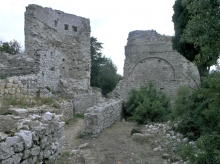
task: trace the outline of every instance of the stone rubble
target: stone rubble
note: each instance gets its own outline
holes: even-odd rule
[[[64,125],[65,123],[60,120],[59,116],[53,113],[47,112],[41,116],[35,115],[30,115],[27,117],[16,121],[18,121],[15,126],[24,125],[28,127],[27,130],[22,130],[22,128],[17,128],[17,131],[15,133],[5,134],[8,132],[1,132],[0,145],[0,164],[7,164],[11,163],[15,164],[22,163],[20,164],[41,163],[52,163],[61,155],[64,142],[65,138],[64,133]]]
[[[143,139],[148,140],[149,137],[153,137],[153,135],[159,135],[161,139],[156,140],[154,141],[152,151],[157,152],[161,152],[165,151],[168,152],[161,155],[161,158],[165,160],[164,161],[163,164],[190,164],[187,162],[185,162],[181,160],[179,156],[176,155],[177,146],[181,143],[189,143],[190,145],[194,145],[196,144],[192,141],[190,141],[187,137],[183,138],[185,137],[180,133],[176,133],[176,132],[172,130],[175,125],[174,125],[169,121],[165,123],[152,123],[145,125],[146,129],[143,132],[143,134],[139,133],[135,133],[132,135],[132,139],[137,142],[143,142]]]

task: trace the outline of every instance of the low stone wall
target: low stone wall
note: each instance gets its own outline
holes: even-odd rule
[[[4,80],[0,80],[0,98],[4,97],[4,98],[8,99],[12,97],[17,99],[24,98],[28,98],[32,99],[32,98],[37,96],[50,97],[51,95],[50,88],[44,87],[46,88],[40,88],[38,84],[38,79],[36,75],[35,74],[31,74],[29,75],[21,76],[17,76],[9,77]]]
[[[0,52],[0,78],[7,77],[23,75],[32,74],[36,73],[39,69],[38,63],[28,56],[24,53],[23,54],[13,55],[2,52]]]
[[[88,134],[96,134],[100,132],[104,129],[112,125],[115,121],[120,119],[121,117],[122,101],[120,100],[110,100],[106,102],[93,107],[89,108],[84,115],[84,122],[83,133]]]
[[[86,91],[85,93],[85,91],[81,93],[74,94],[73,98],[74,110],[74,114],[85,114],[87,109],[94,106],[95,104],[96,106],[97,100],[97,94],[94,92],[90,91]]]
[[[17,116],[1,116],[4,117],[14,117],[17,121],[16,125],[12,125],[7,129],[0,129],[4,132],[0,132],[0,164],[7,164],[11,163],[16,164],[20,163],[24,164],[37,163],[54,163],[54,162],[62,152],[62,147],[64,143],[65,136],[64,135],[64,122],[60,121],[59,116],[49,112],[46,112],[43,116],[35,115],[30,115],[24,119],[20,119],[26,116],[21,113],[26,113],[25,109],[17,111],[21,115]],[[0,119],[1,126],[5,127],[10,119],[6,119],[3,121]]]
[[[73,103],[70,101],[66,101],[59,103],[60,107],[59,106],[60,112],[64,117],[64,120],[68,120],[72,118],[73,118],[73,113],[74,115],[73,110]]]

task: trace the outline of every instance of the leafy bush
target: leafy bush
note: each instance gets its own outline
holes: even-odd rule
[[[192,104],[192,102],[190,100],[193,91],[187,86],[181,86],[178,91],[177,94],[175,101],[175,102],[172,112],[172,116],[174,119],[178,117],[182,116],[187,113],[188,110]]]
[[[124,117],[130,119],[130,120],[134,120],[141,124],[144,124],[149,122],[150,121],[164,121],[168,119],[168,114],[169,114],[171,110],[170,99],[162,92],[157,90],[155,86],[152,82],[149,83],[143,86],[141,86],[139,90],[132,90],[129,94],[129,96],[128,101],[123,104],[123,113]]]
[[[190,145],[190,144],[178,146],[178,153],[182,158],[184,160],[189,160],[191,163],[196,164],[219,164],[220,162],[220,135],[214,132],[210,134],[206,134],[200,137],[195,143],[196,143],[195,146]]]
[[[82,114],[76,113],[75,115],[74,113],[74,118],[79,118],[84,119],[84,114]]]
[[[173,115],[179,116],[181,120],[178,125],[176,131],[178,131],[186,135],[194,133],[194,137],[193,135],[191,139],[197,139],[203,134],[209,133],[214,131],[219,132],[220,132],[220,102],[219,104],[220,96],[220,74],[218,73],[214,73],[206,77],[205,76],[202,80],[202,84],[197,90],[187,94],[180,89],[175,103],[176,104],[174,108]]]

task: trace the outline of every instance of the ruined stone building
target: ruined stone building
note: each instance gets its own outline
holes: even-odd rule
[[[64,98],[72,99],[75,112],[83,113],[88,108],[92,106],[96,103],[96,98],[90,87],[90,72],[91,68],[90,49],[90,20],[88,19],[49,8],[44,8],[37,5],[30,5],[26,8],[25,17],[25,53],[16,57],[12,57],[4,53],[0,55],[1,61],[1,68],[0,76],[18,76],[17,79],[22,83],[21,92],[27,93],[31,96],[48,96],[49,92],[54,93],[60,93]],[[13,93],[18,95],[23,93],[15,93],[13,88]]]
[[[119,96],[126,101],[128,93],[131,89],[137,89],[142,85],[151,81],[155,83],[158,89],[163,91],[169,96],[173,99],[175,96],[179,87],[185,85],[192,87],[197,86],[200,82],[199,73],[196,66],[172,49],[171,36],[159,35],[156,31],[150,30],[152,31],[136,31],[130,32],[128,37],[127,44],[125,47],[125,55],[126,57],[124,65],[124,77],[122,81],[118,85],[114,92],[115,96]]]
[[[60,118],[67,120],[73,117],[73,114],[78,113],[84,114],[84,121],[83,132],[95,134],[100,132],[105,128],[121,118],[122,101],[127,99],[128,93],[131,89],[137,89],[142,85],[151,81],[155,83],[158,90],[162,90],[174,100],[178,88],[183,85],[194,87],[200,83],[199,73],[196,66],[172,49],[171,37],[158,34],[156,31],[134,31],[129,33],[127,44],[125,48],[124,78],[121,80],[112,94],[112,99],[102,99],[100,93],[94,92],[90,86],[91,61],[90,56],[90,23],[89,19],[65,13],[61,11],[46,8],[36,5],[30,5],[26,8],[25,17],[25,53],[13,56],[1,52],[0,57],[0,110],[1,108],[1,100],[5,99],[7,100],[12,97],[16,100],[25,98],[25,102],[32,101],[34,97],[57,97],[58,95],[65,99],[61,102],[58,102],[58,108],[43,106],[24,109],[10,108],[11,114],[6,116],[0,115],[0,163],[34,163],[38,162],[47,163],[53,163],[61,153],[65,139],[64,132],[64,123]]]
[[[90,23],[89,19],[84,18],[48,8],[44,8],[37,5],[30,5],[26,8],[25,17],[25,51],[23,54],[14,56],[1,52],[0,57],[0,154],[0,163],[54,163],[62,152],[62,148],[65,141],[64,126],[66,121],[72,118],[75,113],[85,114],[84,133],[98,133],[105,128],[110,126],[116,120],[120,119],[122,101],[114,99],[102,102],[101,93],[94,92],[90,86],[91,59],[90,58]],[[55,101],[53,106],[46,105],[22,108],[18,108],[11,106],[8,110],[7,115],[1,115],[2,101],[13,100],[17,101],[24,100],[26,104],[33,102],[35,97],[59,97],[65,98],[61,102]]]

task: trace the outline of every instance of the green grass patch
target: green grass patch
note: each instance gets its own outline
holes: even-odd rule
[[[84,114],[74,114],[74,118],[79,118],[84,119]]]

